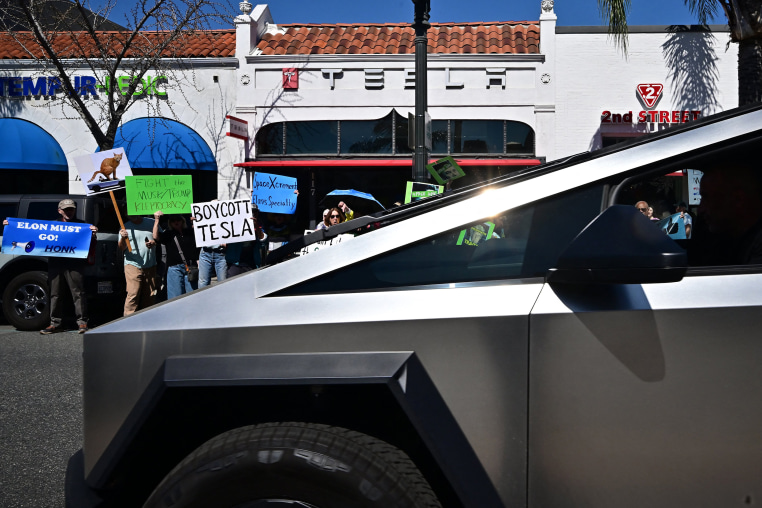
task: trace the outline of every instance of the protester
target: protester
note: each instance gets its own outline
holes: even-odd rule
[[[345,217],[341,209],[334,207],[329,210],[328,218],[329,220],[328,226],[332,226],[340,223],[345,221]]]
[[[686,203],[682,201],[676,204],[676,213],[680,213],[680,217],[683,221],[687,240],[691,238],[692,224],[692,217],[686,212],[687,208]]]
[[[48,283],[50,295],[50,325],[39,332],[43,334],[52,334],[62,331],[63,309],[62,294],[64,283],[68,286],[72,296],[79,333],[85,333],[88,329],[87,297],[84,288],[84,271],[87,263],[87,259],[58,257],[48,257]],[[84,221],[76,218],[76,202],[71,199],[63,199],[58,205],[59,216],[51,220],[75,223],[84,223]],[[94,225],[90,225],[92,236],[91,242],[95,242],[97,229]],[[4,220],[3,224],[8,226],[8,221]]]
[[[317,228],[316,226],[316,231],[318,230],[327,228],[330,224],[329,225],[328,215],[330,211],[330,209],[325,209],[323,212],[323,218],[322,222],[318,223]]]
[[[232,277],[259,267],[263,265],[266,255],[268,238],[260,224],[257,205],[255,203],[252,218],[254,226],[256,241],[240,242],[229,244],[226,253],[226,257],[228,268],[228,275]]]
[[[225,253],[227,246],[226,244],[213,244],[215,245],[201,247],[198,264],[199,268],[199,275],[198,288],[207,287],[211,282],[212,273],[215,274],[218,282],[225,281],[227,274],[227,266]],[[195,217],[191,214],[191,222]],[[213,199],[212,202],[218,201],[217,199]]]
[[[292,233],[290,224],[291,216],[286,214],[278,213],[269,213],[267,219],[268,219],[264,229],[268,237],[270,242],[280,242],[285,243],[289,241]]]
[[[194,290],[198,288],[198,280],[189,276],[192,267],[197,267],[198,252],[193,231],[187,228],[185,219],[179,215],[169,215],[167,231],[159,232],[159,220],[164,215],[162,211],[157,211],[154,215],[153,237],[155,241],[163,245],[166,250],[167,262],[167,299],[171,299]]]
[[[130,215],[128,221],[120,232],[119,245],[124,257],[124,271],[127,295],[125,301],[123,315],[127,316],[154,304],[157,257],[156,252],[156,242],[153,236],[154,225],[157,221],[146,220],[142,216]],[[129,250],[127,244],[129,240]]]

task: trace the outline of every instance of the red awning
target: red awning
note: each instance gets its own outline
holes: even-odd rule
[[[263,159],[233,164],[237,167],[261,168],[266,167],[370,167],[375,166],[398,167],[412,167],[412,159],[340,159],[292,160],[274,160]],[[537,159],[455,159],[459,165],[465,167],[488,166],[535,166],[542,163]],[[429,161],[435,162],[436,158]]]

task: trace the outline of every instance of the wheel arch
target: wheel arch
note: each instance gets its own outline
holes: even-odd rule
[[[0,271],[0,299],[10,281],[17,276],[27,272],[36,271],[48,272],[48,266],[47,259],[28,256],[20,256],[5,264]]]
[[[134,501],[143,501],[171,469],[196,448],[216,435],[241,426],[280,421],[319,423],[351,429],[381,439],[404,451],[419,468],[445,507],[474,506],[500,506],[499,496],[478,459],[414,352],[358,353],[192,356],[168,357],[115,437],[87,475],[87,485],[97,490],[116,489],[123,500],[127,490],[135,495]]]

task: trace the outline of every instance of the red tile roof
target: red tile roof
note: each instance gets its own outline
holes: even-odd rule
[[[172,43],[162,52],[163,56],[176,58],[235,57],[235,30],[212,30],[209,31],[190,32]],[[0,32],[0,59],[29,59],[43,57],[45,53],[30,32],[15,32],[18,42],[9,32]],[[54,49],[61,58],[97,57],[97,50],[93,40],[86,32],[70,32],[57,34],[52,40]],[[140,37],[136,39],[125,56],[129,58],[139,57],[143,51],[153,53],[168,32],[140,32]],[[99,32],[101,42],[107,49],[110,56],[114,56],[120,51],[129,32]]]
[[[414,40],[415,34],[410,24],[286,24],[277,26],[278,33],[266,33],[257,46],[260,54],[269,55],[323,54],[413,54],[415,50]],[[539,54],[539,22],[519,21],[521,22],[433,23],[428,31],[428,52],[444,54]]]

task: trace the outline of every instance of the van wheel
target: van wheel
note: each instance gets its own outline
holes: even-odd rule
[[[378,439],[346,429],[317,424],[295,423],[268,423],[233,430],[219,435],[202,445],[182,461],[158,486],[145,504],[143,508],[199,508],[213,506],[220,508],[271,508],[287,506],[293,508],[343,508],[380,507],[442,508],[427,482],[410,459],[400,450]]]
[[[2,306],[4,315],[10,324],[20,330],[26,331],[43,329],[50,322],[47,273],[40,271],[32,271],[18,275],[9,282],[3,294]]]

